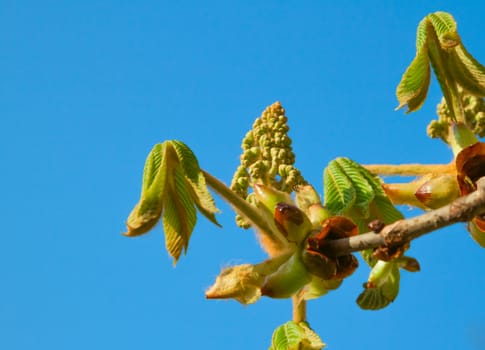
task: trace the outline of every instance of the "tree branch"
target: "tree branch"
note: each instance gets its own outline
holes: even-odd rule
[[[441,174],[450,173],[454,172],[454,163],[450,163],[448,164],[401,164],[397,165],[385,164],[378,164],[364,165],[364,167],[372,173],[384,176],[418,176],[433,173]]]
[[[470,194],[459,198],[451,203],[443,207],[413,218],[400,220],[384,227],[380,233],[371,232],[352,237],[335,240],[328,242],[325,246],[325,253],[331,256],[339,256],[358,251],[385,245],[390,246],[399,246],[414,239],[443,227],[459,222],[466,222],[471,220],[475,217],[485,213],[485,176],[477,181],[477,190]]]

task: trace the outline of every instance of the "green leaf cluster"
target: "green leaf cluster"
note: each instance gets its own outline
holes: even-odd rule
[[[174,259],[174,264],[178,260],[183,250],[187,250],[189,241],[196,222],[196,209],[215,224],[219,225],[215,218],[215,214],[218,210],[215,205],[212,197],[207,188],[204,176],[200,168],[197,160],[190,148],[181,141],[171,140],[154,146],[147,158],[144,169],[140,200],[135,206],[127,220],[127,229],[126,236],[136,236],[146,233],[155,226],[161,217],[165,234],[165,242],[167,250]]]
[[[324,172],[325,206],[329,211],[336,215],[344,215],[352,219],[358,226],[361,233],[367,232],[369,223],[374,220],[380,220],[387,225],[403,218],[403,216],[390,201],[381,186],[381,180],[357,163],[347,158],[337,158],[330,162]],[[372,257],[372,250],[362,251],[362,257],[372,268],[368,282],[364,286],[364,290],[357,299],[357,304],[364,309],[379,309],[388,305],[396,298],[399,291],[400,272],[398,262],[391,261],[387,262],[379,261]]]
[[[429,87],[431,74],[430,66],[432,67],[441,86],[444,97],[451,109],[451,115],[453,120],[463,121],[462,112],[456,100],[458,87],[475,96],[485,97],[485,67],[478,62],[465,48],[458,33],[455,19],[447,12],[437,12],[428,15],[418,24],[416,39],[416,56],[406,70],[397,88],[396,93],[399,103],[397,109],[407,106],[407,113],[418,110],[425,101]]]
[[[372,174],[359,164],[348,158],[339,157],[330,162],[324,171],[325,208],[335,215],[343,215],[351,218],[358,226],[361,233],[368,231],[367,226],[370,221],[378,219],[387,224],[391,223],[403,218],[402,214],[393,206],[381,186],[382,182],[378,177]]]

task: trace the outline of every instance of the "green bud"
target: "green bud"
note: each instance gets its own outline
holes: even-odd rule
[[[255,184],[253,187],[255,195],[259,202],[261,202],[269,211],[273,213],[278,203],[282,203],[293,204],[293,200],[289,194],[275,189],[269,186],[266,186],[262,184]]]
[[[305,285],[311,281],[311,275],[307,270],[301,259],[300,252],[295,252],[290,258],[279,267],[277,271],[268,276],[267,276],[261,289],[261,294],[273,298],[288,298],[293,295]]]
[[[420,186],[415,193],[415,197],[428,208],[432,209],[436,209],[448,204],[460,196],[460,191],[456,175],[446,174],[432,177]]]
[[[307,214],[312,224],[312,227],[316,229],[320,227],[325,220],[331,217],[331,213],[324,207],[320,204],[314,204],[310,206],[309,206],[307,210]]]

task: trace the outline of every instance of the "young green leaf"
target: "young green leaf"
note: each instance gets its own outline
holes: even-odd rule
[[[317,334],[310,328],[306,322],[297,323],[290,321],[280,326],[273,332],[272,343],[269,350],[318,350],[323,349],[325,345]]]
[[[186,145],[179,141],[168,141],[155,145],[147,158],[144,170],[141,195],[139,201],[129,216],[127,222],[128,231],[124,235],[131,237],[146,233],[162,218],[165,235],[166,248],[176,263],[182,251],[187,250],[190,237],[196,222],[196,208],[213,222],[218,225],[214,215],[217,209],[211,196],[207,189],[204,176],[193,153]]]
[[[471,94],[480,97],[485,97],[485,67],[478,62],[465,48],[463,45],[460,45],[450,52],[450,70],[453,77],[462,88]]]
[[[181,141],[173,140],[172,144],[177,155],[186,177],[190,184],[191,196],[194,202],[201,213],[212,222],[218,226],[220,226],[215,217],[215,215],[218,211],[213,198],[207,188],[205,177],[201,171],[197,160],[190,148]]]
[[[358,297],[356,302],[362,309],[369,310],[374,310],[381,309],[389,305],[397,297],[399,290],[400,272],[397,263],[391,262],[378,261],[371,271],[368,282],[364,286],[364,290]]]
[[[180,168],[174,168],[173,180],[174,186],[170,188],[167,194],[167,199],[164,203],[163,224],[165,235],[165,242],[166,248],[169,253],[174,259],[175,264],[181,255],[182,249],[187,250],[190,237],[196,222],[196,212],[188,187],[185,176]]]
[[[137,236],[147,232],[156,225],[161,215],[163,207],[163,196],[166,186],[166,171],[163,170],[163,164],[165,164],[166,154],[166,144],[157,144],[152,150],[148,156],[145,164],[143,178],[141,196],[140,200],[130,214],[127,221],[128,232],[125,234],[128,236]]]
[[[432,25],[439,39],[440,43],[443,48],[450,48],[455,46],[460,43],[459,35],[458,37],[456,22],[451,14],[444,12],[436,12],[431,14],[426,17]]]
[[[355,162],[347,158],[337,158],[329,163],[324,173],[325,207],[334,214],[338,214],[350,216],[355,223],[359,224],[360,232],[367,232],[366,225],[373,220],[378,219],[387,224],[403,218],[402,214],[395,208],[387,197],[381,186],[381,182],[379,178],[373,175],[366,169]]]
[[[414,59],[403,75],[401,80],[396,90],[396,95],[399,102],[397,109],[399,109],[407,105],[407,109],[406,113],[417,111],[423,104],[426,98],[430,82],[431,75],[430,68],[430,62],[427,49],[425,45],[421,45],[421,49],[416,54]]]
[[[351,181],[336,161],[331,161],[328,165],[324,172],[325,207],[330,211],[334,213],[341,213],[353,205],[356,199],[356,191]]]

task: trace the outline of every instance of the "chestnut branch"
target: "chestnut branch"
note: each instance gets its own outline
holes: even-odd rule
[[[413,218],[400,220],[386,226],[378,233],[370,232],[347,238],[344,238],[328,242],[325,247],[325,253],[331,256],[341,256],[349,253],[382,246],[396,247],[406,243],[423,235],[458,222],[465,222],[470,221],[475,217],[485,213],[485,176],[477,181],[477,190],[465,196],[459,198],[445,206]]]

